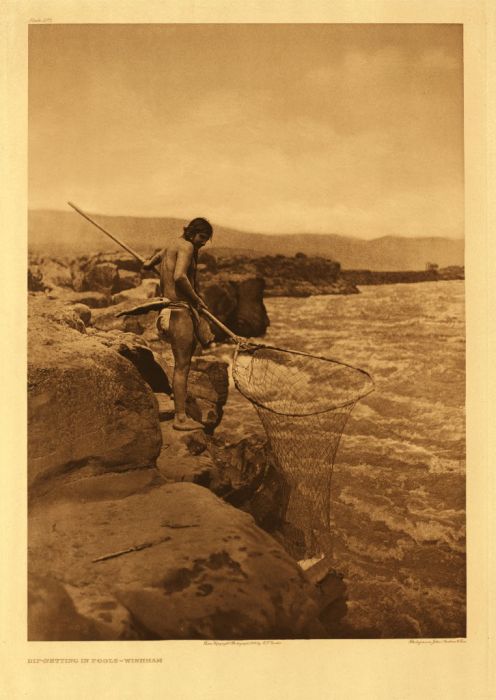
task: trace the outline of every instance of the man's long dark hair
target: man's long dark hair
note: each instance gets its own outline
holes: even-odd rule
[[[197,233],[202,232],[207,232],[210,240],[213,235],[213,229],[209,221],[204,218],[199,217],[192,220],[183,230],[183,236],[186,240],[191,241]]]

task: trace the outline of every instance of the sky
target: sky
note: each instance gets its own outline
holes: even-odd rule
[[[463,64],[461,25],[254,24],[48,25],[29,26],[29,208],[65,209],[69,199],[88,211],[108,215],[167,216],[189,219],[201,215],[220,225],[264,233],[337,233],[369,239],[384,235],[464,237],[463,128]]]

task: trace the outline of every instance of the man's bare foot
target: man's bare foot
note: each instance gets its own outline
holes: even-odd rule
[[[204,425],[187,416],[184,418],[180,418],[176,416],[173,423],[173,429],[183,431],[191,431],[200,429],[204,429]]]

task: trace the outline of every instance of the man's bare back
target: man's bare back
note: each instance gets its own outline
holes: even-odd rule
[[[163,251],[160,268],[161,288],[162,294],[173,301],[187,301],[191,303],[198,304],[199,298],[196,292],[196,274],[197,252],[191,242],[181,238]]]

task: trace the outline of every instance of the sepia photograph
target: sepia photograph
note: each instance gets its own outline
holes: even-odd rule
[[[239,23],[71,24],[39,22],[28,26],[28,358],[27,375],[28,641],[265,640],[465,640],[467,634],[464,83],[464,29],[456,23]]]

